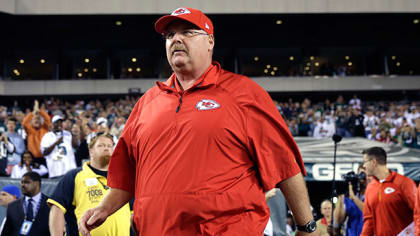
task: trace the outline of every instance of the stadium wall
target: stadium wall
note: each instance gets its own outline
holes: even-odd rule
[[[354,0],[350,1],[346,0],[284,0],[280,1],[276,0],[236,0],[232,1],[218,0],[208,1],[198,0],[167,1],[169,0],[121,0],[117,1],[113,0],[74,0],[70,1],[66,0],[2,0],[0,4],[0,11],[7,12],[13,14],[52,14],[56,15],[67,14],[165,14],[181,6],[187,6],[201,9],[207,13],[303,13],[411,13],[420,12],[420,1],[416,0]]]
[[[0,12],[13,13],[15,13],[16,12],[15,7],[15,0],[1,0],[0,3]]]
[[[399,90],[420,90],[420,76],[381,77],[376,77],[282,77],[256,78],[252,79],[269,92],[297,92],[350,91],[376,91]],[[78,80],[60,80],[26,81],[0,81],[0,95],[5,96],[34,95],[72,95],[87,94],[91,95],[112,94],[143,93],[155,85],[155,79],[128,79],[126,80],[88,80],[84,81]]]

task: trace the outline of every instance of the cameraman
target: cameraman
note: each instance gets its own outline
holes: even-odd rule
[[[352,181],[349,181],[348,197],[343,194],[339,196],[337,204],[334,210],[334,228],[339,231],[339,226],[345,222],[346,217],[348,217],[347,226],[346,224],[345,231],[347,236],[359,236],[362,230],[363,224],[363,204],[365,191],[368,183],[364,168],[361,164],[358,169],[358,175],[355,177],[358,179],[357,184],[359,185],[356,192],[354,191]]]

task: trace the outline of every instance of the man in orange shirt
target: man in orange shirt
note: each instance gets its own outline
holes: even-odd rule
[[[46,162],[41,150],[40,146],[42,137],[48,132],[51,125],[50,118],[47,113],[39,108],[39,101],[35,100],[33,112],[28,114],[24,119],[22,123],[25,130],[27,134],[27,145],[28,149],[33,155],[35,162],[42,164],[46,166]],[[41,121],[41,116],[43,119],[43,124]]]
[[[178,236],[213,235],[262,235],[270,215],[264,193],[277,186],[283,191],[298,226],[298,235],[313,235],[316,227],[311,211],[306,187],[302,176],[305,172],[302,159],[296,144],[280,114],[267,92],[249,78],[223,70],[218,62],[211,62],[215,40],[213,25],[210,19],[199,10],[190,8],[178,8],[169,15],[161,17],[155,24],[156,31],[164,36],[168,61],[174,72],[166,82],[159,82],[140,99],[133,110],[111,158],[108,180],[111,190],[98,207],[88,210],[79,222],[79,231],[84,235],[90,235],[89,231],[103,223],[106,218],[134,197],[134,223],[140,235],[165,235]]]
[[[364,166],[366,170],[366,174],[374,178],[371,183],[367,186],[363,211],[363,221],[364,223],[361,236],[382,236],[397,235],[404,230],[409,230],[409,226],[413,221],[413,214],[416,191],[416,186],[413,180],[390,170],[386,167],[386,160],[387,156],[385,150],[380,147],[373,147],[363,151]]]

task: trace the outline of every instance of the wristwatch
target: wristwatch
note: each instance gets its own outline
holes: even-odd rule
[[[304,225],[297,225],[297,229],[300,231],[306,232],[310,233],[315,232],[317,226],[315,221],[313,220],[310,221]]]

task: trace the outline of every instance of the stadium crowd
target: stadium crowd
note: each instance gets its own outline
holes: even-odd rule
[[[55,98],[46,98],[39,103],[35,99],[33,107],[22,107],[16,102],[10,107],[0,106],[0,131],[1,135],[0,146],[0,175],[20,178],[26,171],[31,169],[46,177],[46,168],[54,166],[48,160],[66,159],[62,156],[69,155],[74,162],[53,167],[62,169],[49,174],[50,178],[60,176],[71,169],[82,165],[83,160],[87,160],[89,156],[87,144],[96,133],[109,133],[113,135],[116,142],[124,127],[125,122],[138,98],[127,96],[116,101],[108,100],[78,100],[73,102],[65,101]],[[287,123],[293,136],[311,136],[317,138],[331,137],[335,132],[344,137],[363,137],[382,142],[414,148],[420,148],[420,102],[416,101],[408,102],[363,102],[355,95],[348,102],[340,95],[334,102],[327,99],[322,102],[313,103],[310,99],[305,99],[301,102],[294,101],[291,97],[287,101],[275,103]],[[56,139],[57,132],[62,132],[63,139],[56,143],[51,141]]]

